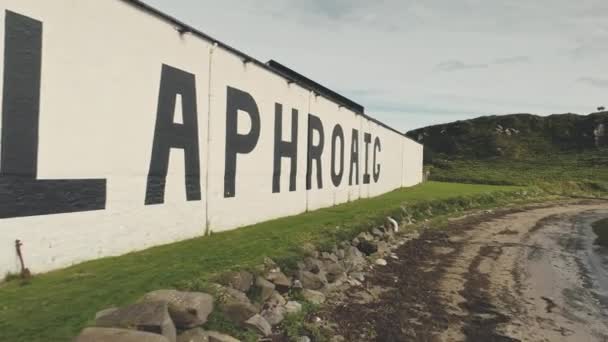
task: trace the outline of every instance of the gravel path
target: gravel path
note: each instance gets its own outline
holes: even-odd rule
[[[426,231],[417,239],[409,241],[395,252],[400,260],[391,260],[387,266],[374,268],[361,288],[354,288],[331,305],[326,318],[339,324],[339,333],[351,341],[608,341],[608,252],[593,244],[594,235],[589,225],[596,220],[608,216],[608,201],[586,201],[582,202],[565,202],[511,209],[471,216],[451,221],[448,229],[440,231]],[[363,291],[375,294],[370,301],[350,300]]]

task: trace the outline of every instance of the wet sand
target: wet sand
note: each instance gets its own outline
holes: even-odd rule
[[[343,328],[339,332],[350,341],[608,341],[608,253],[594,244],[595,237],[590,225],[596,220],[608,216],[608,201],[587,201],[583,203],[564,202],[524,208],[515,208],[453,220],[446,231],[425,231],[419,238],[408,242],[396,251],[400,260],[392,260],[387,267],[377,267],[370,273],[364,286],[368,289],[384,289],[377,300],[367,303],[335,303],[327,317]]]

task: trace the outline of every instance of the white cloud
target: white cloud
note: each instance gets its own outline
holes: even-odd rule
[[[441,71],[454,71],[470,69],[474,69],[487,68],[489,64],[467,64],[461,61],[455,60],[445,61],[440,63],[436,65],[435,69]]]
[[[512,64],[527,63],[531,62],[531,58],[528,56],[515,56],[511,57],[498,58],[492,63],[497,64]]]

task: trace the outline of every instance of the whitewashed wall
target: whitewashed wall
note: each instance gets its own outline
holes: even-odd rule
[[[0,102],[14,84],[5,80],[7,60],[13,49],[6,48],[9,16],[20,15],[39,21],[42,28],[37,177],[28,181],[38,186],[42,183],[36,180],[105,180],[105,200],[97,210],[46,212],[37,213],[35,209],[14,213],[14,200],[27,207],[27,198],[15,193],[15,180],[24,175],[0,172],[0,274],[20,270],[14,246],[16,238],[24,242],[25,263],[34,272],[41,272],[100,257],[120,254],[202,235],[206,230],[219,231],[380,194],[404,186],[414,185],[422,181],[422,146],[334,102],[282,77],[255,61],[244,62],[245,57],[194,33],[179,34],[170,21],[123,0],[3,0],[0,5],[0,55],[5,59],[0,68]],[[200,171],[194,178],[200,182],[201,200],[187,200],[185,185],[185,150],[171,147],[163,203],[146,204],[146,194],[157,121],[163,64],[181,70],[194,78]],[[250,153],[237,155],[234,196],[226,196],[225,181],[227,96],[228,86],[247,93],[253,98],[259,111],[260,130],[257,142]],[[275,146],[275,103],[282,103],[282,137],[291,141],[292,108],[298,110],[296,191],[289,191],[290,160],[282,158],[280,193],[273,193],[273,162]],[[311,190],[306,190],[308,116],[309,112],[322,120],[325,144],[321,160],[323,188],[319,189],[314,176]],[[331,177],[332,130],[339,123],[344,131],[344,169],[341,186],[334,186]],[[372,155],[376,136],[381,140],[381,150],[377,155],[381,170],[378,182],[363,183],[365,156],[364,133],[371,133],[368,163],[370,176],[373,170]],[[352,129],[359,131],[359,182],[349,186]],[[252,126],[247,113],[238,112],[238,134],[247,134]],[[180,103],[189,101],[177,95],[174,123],[185,123]],[[21,114],[4,105],[2,114],[4,118]],[[4,139],[2,151],[16,140]]]

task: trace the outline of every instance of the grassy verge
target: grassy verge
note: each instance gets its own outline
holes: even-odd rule
[[[277,260],[287,267],[299,256],[299,246],[306,242],[311,242],[321,246],[330,246],[336,241],[348,238],[383,221],[388,214],[399,220],[407,215],[419,220],[436,215],[443,215],[469,209],[498,206],[517,201],[528,201],[539,198],[542,194],[533,190],[510,186],[472,185],[430,182],[411,188],[398,190],[375,198],[361,200],[296,216],[269,221],[232,231],[158,247],[127,255],[88,262],[65,269],[37,276],[26,284],[16,281],[0,284],[0,341],[67,341],[90,322],[96,311],[107,307],[121,305],[135,301],[147,291],[170,287],[186,288],[191,284],[207,280],[220,272],[235,268],[248,268],[260,263],[265,255]]]
[[[596,243],[603,246],[608,247],[608,219],[602,219],[592,224],[592,227],[594,232],[597,236],[597,238]]]
[[[508,185],[537,186],[549,192],[572,195],[600,195],[608,192],[608,150],[549,155],[525,159],[503,159],[477,160],[434,160],[431,170],[431,178],[434,180],[466,183]]]

